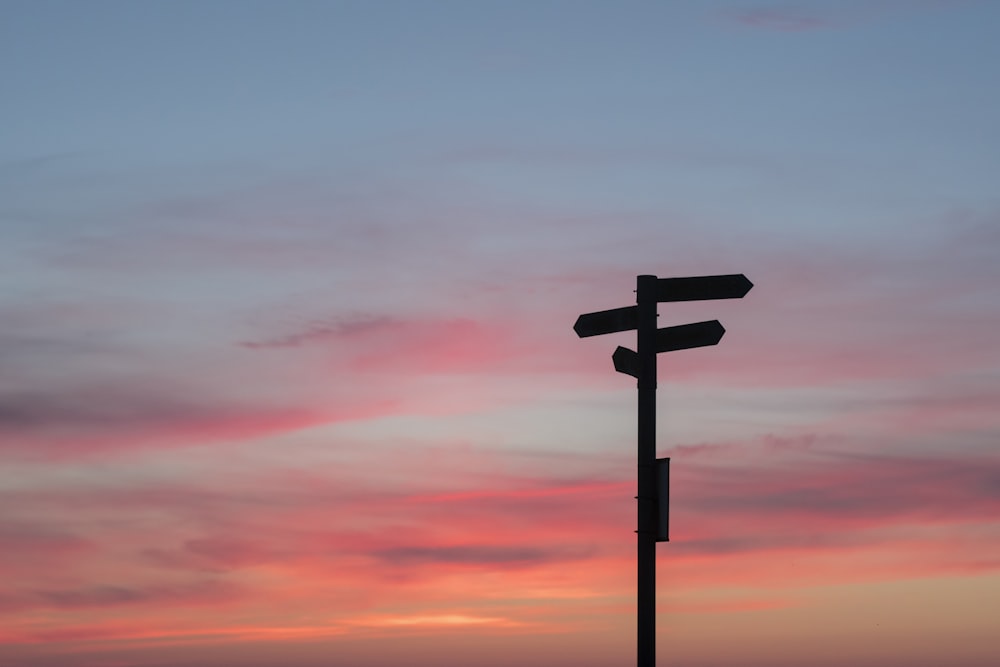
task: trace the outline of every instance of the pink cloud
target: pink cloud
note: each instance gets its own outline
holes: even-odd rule
[[[485,325],[469,319],[455,319],[447,321],[401,325],[385,339],[372,341],[370,348],[351,360],[350,368],[360,372],[389,371],[429,374],[440,373],[480,372],[502,368],[504,360],[514,354],[509,345],[512,339],[498,324]]]
[[[0,396],[0,451],[17,458],[64,460],[123,450],[136,451],[152,447],[181,447],[225,440],[250,439],[337,420],[338,416],[302,408],[226,403],[203,396],[200,402],[190,397],[125,387],[107,388],[95,387],[76,391],[68,388],[56,394],[48,393],[9,395]],[[358,411],[341,415],[341,419],[358,418],[367,411],[359,405]],[[365,406],[379,413],[378,406]]]
[[[511,476],[493,476],[488,487],[442,493],[377,492],[366,484],[341,486],[353,473],[331,470],[317,477],[316,487],[279,476],[213,494],[199,488],[148,486],[127,490],[56,491],[4,496],[5,506],[18,508],[25,517],[34,515],[44,531],[45,521],[31,506],[73,504],[83,517],[113,511],[136,516],[167,514],[187,517],[184,523],[139,543],[129,557],[132,567],[208,573],[237,573],[265,565],[293,578],[322,576],[333,567],[376,585],[378,577],[404,575],[412,581],[432,580],[464,568],[512,575],[516,572],[578,562],[626,561],[631,554],[633,480],[583,479],[558,481]],[[672,554],[699,560],[768,553],[832,553],[844,550],[896,549],[907,541],[906,532],[988,521],[1000,510],[1000,466],[989,458],[942,459],[821,454],[802,449],[799,458],[764,467],[752,463],[752,457],[713,459],[698,451],[676,451],[675,465]],[[77,562],[98,562],[109,554],[96,552]],[[105,542],[121,545],[125,535],[108,535]]]
[[[17,508],[11,505],[8,497],[6,516],[0,523],[0,574],[5,580],[13,582],[41,571],[59,571],[95,551],[97,545],[62,521],[46,525],[42,525],[27,518],[17,521]],[[0,492],[0,497],[7,495]]]
[[[0,505],[44,534],[66,507],[74,507],[74,525],[94,543],[62,568],[75,582],[48,583],[46,567],[19,569],[20,590],[0,601],[9,642],[95,639],[192,643],[272,636],[288,641],[299,635],[284,631],[289,617],[323,620],[300,625],[301,637],[357,631],[388,632],[393,623],[365,625],[367,619],[494,618],[552,633],[572,614],[590,614],[632,593],[634,560],[634,479],[595,474],[559,479],[525,471],[491,451],[466,461],[473,475],[455,477],[419,451],[378,449],[353,461],[231,475],[212,469],[172,482],[142,479],[1,492]],[[815,436],[762,436],[757,442],[676,448],[674,455],[674,541],[660,547],[661,566],[674,594],[734,585],[751,589],[933,576],[965,572],[996,572],[996,538],[979,529],[1000,511],[996,490],[1000,470],[995,459],[965,456],[949,460],[919,457],[855,456],[828,452],[831,441]],[[709,614],[780,608],[794,602],[768,592],[727,598],[665,599],[663,610]],[[407,459],[407,476],[391,483],[370,474],[373,459]],[[245,633],[213,611],[214,607],[234,604],[259,623]],[[60,613],[39,626],[13,622],[28,609],[52,609]],[[101,614],[100,632],[87,636],[82,613]],[[413,631],[435,632],[436,625],[413,621]]]
[[[342,372],[352,373],[386,372],[424,375],[497,371],[502,370],[506,361],[516,356],[513,334],[499,321],[481,322],[468,318],[432,319],[406,319],[383,316],[359,316],[311,323],[301,330],[281,335],[275,338],[241,343],[243,347],[256,350],[279,350],[285,348],[298,348],[305,345],[328,348],[331,354],[343,364]]]

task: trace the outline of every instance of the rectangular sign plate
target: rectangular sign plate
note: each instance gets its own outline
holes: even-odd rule
[[[669,509],[670,487],[669,473],[670,467],[670,457],[656,459],[657,493],[657,531],[656,542],[662,542],[669,541]]]

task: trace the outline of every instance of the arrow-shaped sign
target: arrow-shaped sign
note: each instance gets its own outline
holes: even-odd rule
[[[638,354],[632,350],[621,346],[618,346],[612,356],[614,366],[616,371],[622,373],[629,375],[638,379],[639,372],[638,368],[639,366]]]
[[[707,321],[657,329],[656,335],[656,353],[665,352],[707,346],[717,345],[726,331],[718,320]]]
[[[744,274],[729,274],[725,275],[695,277],[659,278],[656,283],[657,302],[689,301],[740,298],[746,295],[753,286]]]
[[[665,352],[717,345],[726,331],[718,320],[713,320],[658,329],[656,333],[656,353]],[[638,378],[639,356],[636,352],[624,347],[619,346],[612,355],[613,360],[616,371]]]
[[[638,311],[637,306],[629,306],[620,308],[583,314],[579,316],[573,328],[579,337],[587,337],[636,329],[638,320]]]

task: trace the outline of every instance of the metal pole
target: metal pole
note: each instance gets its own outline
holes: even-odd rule
[[[657,276],[640,274],[637,278],[637,353],[639,361],[637,423],[638,466],[637,525],[637,667],[655,667],[656,541],[657,518],[656,437],[656,391],[657,369],[656,337],[657,323]]]

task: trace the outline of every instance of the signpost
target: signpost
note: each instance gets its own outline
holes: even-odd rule
[[[637,276],[636,305],[580,315],[573,328],[580,338],[637,329],[636,351],[619,346],[612,355],[615,370],[637,378],[637,436],[638,454],[637,517],[637,667],[655,667],[655,598],[656,588],[655,545],[657,541],[668,541],[669,495],[669,458],[656,459],[656,405],[657,353],[716,345],[726,331],[717,320],[656,329],[657,303],[664,302],[742,298],[754,285],[742,274],[712,276],[664,278],[648,275]]]

